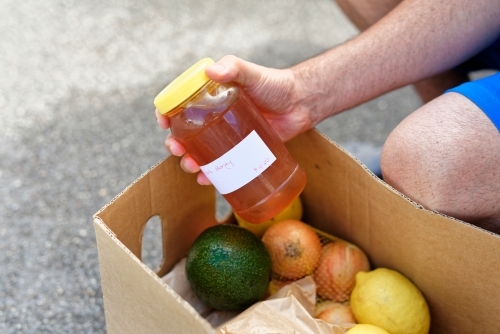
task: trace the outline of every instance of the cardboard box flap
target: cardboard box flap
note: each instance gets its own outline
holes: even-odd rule
[[[215,333],[214,329],[195,310],[160,279],[164,275],[181,259],[185,257],[195,238],[206,228],[217,224],[215,191],[213,187],[200,186],[196,181],[196,175],[186,173],[179,168],[180,159],[173,156],[163,160],[149,170],[117,196],[107,205],[94,215],[105,309],[108,333]],[[156,215],[160,217],[162,226],[163,251],[164,261],[156,275],[140,261],[141,257],[143,231],[149,219]]]
[[[426,297],[431,310],[431,333],[500,333],[500,237],[470,225],[427,210],[406,198],[376,177],[349,154],[315,130],[311,130],[286,143],[292,154],[307,173],[308,181],[302,197],[304,208],[304,220],[320,230],[354,243],[366,251],[374,267],[385,267],[397,270],[413,281]],[[213,188],[199,186],[194,175],[183,172],[176,157],[171,157],[156,165],[96,214],[96,231],[99,253],[107,326],[110,333],[166,332],[173,333],[203,333],[214,332],[207,322],[198,315],[151,271],[140,262],[142,232],[151,215],[159,215],[162,222],[165,260],[159,272],[162,277],[186,254],[195,238],[206,228],[215,224],[215,193]]]
[[[196,181],[196,176],[182,171],[179,167],[180,158],[171,156],[157,164],[139,178],[96,214],[116,236],[135,256],[141,259],[142,239],[143,231],[149,219],[155,215],[160,217],[162,224],[164,261],[158,271],[159,276],[165,275],[180,259],[186,255],[195,238],[207,227],[217,224],[215,191],[213,187],[200,186]]]
[[[474,333],[479,326],[492,329],[491,333],[499,333],[500,295],[500,237],[471,225],[427,210],[406,198],[376,177],[349,154],[316,131],[310,131],[287,143],[288,147],[301,166],[306,169],[308,182],[303,194],[305,220],[321,230],[357,244],[368,253],[373,266],[396,269],[412,280],[424,294],[431,309],[431,333]]]
[[[94,223],[98,245],[101,276],[104,298],[105,314],[108,333],[115,333],[119,334],[126,333],[190,333],[194,334],[205,333],[215,333],[214,329],[185,301],[180,297],[164,282],[131,253],[113,234],[100,219],[96,218]]]

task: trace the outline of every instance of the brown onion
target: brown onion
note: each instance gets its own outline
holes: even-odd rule
[[[294,280],[285,280],[287,281],[272,279],[269,285],[268,291],[269,295],[272,295],[278,291],[283,287],[296,281]]]
[[[315,232],[309,225],[297,220],[284,220],[270,227],[264,234],[262,239],[271,256],[273,272],[283,278],[294,280],[310,274],[314,271],[321,255],[321,243],[319,238]]]
[[[359,248],[352,244],[344,242],[334,242],[324,246],[319,263],[314,273],[314,279],[317,285],[317,293],[324,298],[330,299],[339,302],[347,301],[355,283],[355,276],[358,271],[369,271],[370,267],[368,259],[364,252]]]
[[[315,317],[323,320],[331,324],[341,324],[356,323],[355,318],[348,303],[339,303],[332,301],[325,301],[316,305],[315,312]]]

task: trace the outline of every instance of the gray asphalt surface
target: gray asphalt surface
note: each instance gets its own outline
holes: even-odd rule
[[[282,68],[317,54],[352,37],[357,33],[333,2],[328,0],[300,1],[266,1],[132,0],[118,1],[0,0],[0,267],[0,333],[105,333],[105,324],[99,270],[92,215],[149,167],[166,155],[163,144],[166,133],[156,125],[152,102],[155,95],[176,76],[200,58],[208,56],[217,59],[229,53],[266,66]],[[411,88],[405,87],[324,122],[317,126],[331,138],[340,143],[364,142],[380,145],[395,126],[421,103]],[[145,245],[147,261],[155,261],[159,251],[153,241]],[[154,225],[148,235],[155,240]]]

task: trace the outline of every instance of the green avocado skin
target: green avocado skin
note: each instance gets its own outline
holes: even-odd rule
[[[267,291],[271,275],[271,258],[266,248],[261,240],[247,229],[235,225],[223,224],[208,228],[200,234],[193,244],[188,254],[186,264],[186,274],[191,287],[196,296],[208,306],[217,310],[232,311],[245,309],[261,299]]]

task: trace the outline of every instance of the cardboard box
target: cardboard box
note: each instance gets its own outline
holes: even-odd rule
[[[431,333],[500,333],[500,237],[463,222],[424,209],[419,205],[409,200],[373,175],[346,152],[316,131],[312,130],[287,143],[290,151],[307,173],[308,183],[302,195],[304,207],[304,220],[320,230],[357,244],[367,252],[373,267],[385,267],[397,270],[412,280],[424,294],[431,311]],[[198,186],[194,176],[183,172],[176,157],[169,157],[154,166],[95,215],[95,225],[108,333],[215,333],[214,329],[160,279],[186,254],[193,241],[205,228],[217,224],[215,206],[215,192],[213,188]],[[162,220],[164,262],[156,275],[141,262],[141,248],[142,232],[149,218],[157,214]]]

